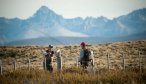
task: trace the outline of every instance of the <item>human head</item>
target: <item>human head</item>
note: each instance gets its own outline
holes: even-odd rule
[[[86,46],[85,42],[81,42],[80,46],[81,46],[83,50]]]
[[[50,45],[48,46],[48,50],[50,50],[54,47],[51,45]]]

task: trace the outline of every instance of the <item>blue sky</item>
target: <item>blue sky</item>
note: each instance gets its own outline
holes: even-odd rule
[[[25,19],[31,16],[43,5],[47,6],[58,14],[59,14],[66,18],[82,17],[84,18],[88,16],[96,17],[101,16],[102,16],[106,17],[110,19],[123,15],[130,13],[131,11],[143,8],[146,8],[146,0],[0,0],[0,17],[14,18],[17,17],[23,19]]]

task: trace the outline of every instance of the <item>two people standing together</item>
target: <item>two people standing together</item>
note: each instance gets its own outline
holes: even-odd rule
[[[58,50],[56,52],[52,50],[53,46],[51,45],[49,45],[47,50],[46,50],[44,54],[45,58],[43,63],[44,69],[49,70],[47,71],[53,72],[53,61],[54,53],[56,55],[57,59],[57,69],[60,70],[62,69],[62,61],[61,52],[62,51]]]
[[[49,45],[47,50],[46,50],[44,55],[46,59],[46,69],[51,72],[53,72],[53,59],[54,53],[57,57],[57,67],[60,71],[62,69],[62,65],[61,52],[62,51],[58,50],[55,52],[52,50],[53,46],[51,45]],[[90,50],[86,48],[86,46],[85,42],[83,42],[79,45],[81,46],[80,52],[80,56],[79,60],[81,67],[86,68],[89,66],[89,62],[93,67],[94,63],[93,52]],[[45,67],[45,62],[44,65]]]

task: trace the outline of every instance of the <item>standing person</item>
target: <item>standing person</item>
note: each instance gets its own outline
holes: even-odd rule
[[[52,64],[53,60],[54,51],[52,51],[53,46],[51,45],[49,45],[48,48],[45,53],[46,63],[46,69],[51,72],[53,72],[53,68]],[[45,63],[44,62],[44,64],[45,64]]]
[[[80,57],[79,61],[81,65],[83,68],[88,68],[86,67],[90,64],[88,63],[92,61],[91,55],[91,51],[86,48],[86,46],[85,42],[83,42],[79,45],[81,46],[80,53]]]

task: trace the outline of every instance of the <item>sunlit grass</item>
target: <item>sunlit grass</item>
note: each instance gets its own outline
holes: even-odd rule
[[[125,72],[124,72],[121,70],[113,70],[107,71],[109,70],[104,70],[96,71],[95,73],[89,72],[80,68],[74,67],[70,68],[66,68],[61,71],[62,72],[54,71],[53,73],[49,73],[48,71],[33,69],[30,70],[30,71],[26,69],[20,70],[22,69],[17,70],[13,72],[9,72],[4,74],[0,76],[0,84],[82,84],[101,84],[99,83],[108,84],[141,84],[146,84],[146,71],[144,70],[141,75],[138,70],[129,70]]]

